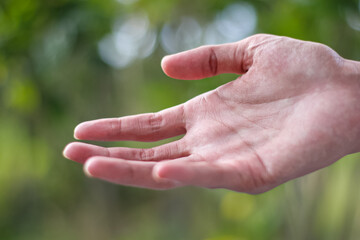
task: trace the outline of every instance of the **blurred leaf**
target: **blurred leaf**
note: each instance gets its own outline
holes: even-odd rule
[[[219,236],[221,237],[216,237],[204,239],[207,240],[246,240],[246,238],[242,238],[237,236]]]
[[[14,109],[22,113],[30,113],[34,111],[39,105],[40,101],[40,97],[36,87],[35,86],[32,81],[26,80],[12,80],[10,83],[11,85],[8,90],[6,94],[5,101],[9,107]]]
[[[221,204],[221,211],[224,218],[235,221],[243,221],[249,217],[253,212],[255,209],[256,205],[254,199],[254,197],[250,195],[240,194],[232,192],[228,192],[223,198]]]

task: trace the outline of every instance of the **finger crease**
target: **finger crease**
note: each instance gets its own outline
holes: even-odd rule
[[[152,131],[156,132],[160,130],[162,125],[163,119],[162,115],[155,113],[153,114],[151,114],[149,118],[149,124]]]
[[[107,157],[111,157],[112,154],[111,153],[109,149],[108,148],[104,148],[105,150],[105,156]]]
[[[141,149],[139,153],[139,156],[140,160],[145,161],[149,161],[153,159],[154,159],[155,155],[155,150],[153,149]]]
[[[112,129],[112,135],[115,136],[119,136],[121,135],[122,121],[120,118],[116,118],[118,119],[114,122],[113,121],[111,125]]]
[[[214,50],[212,49],[210,49],[209,65],[211,73],[214,75],[216,75],[218,70],[217,71],[218,67],[218,62],[216,54]]]

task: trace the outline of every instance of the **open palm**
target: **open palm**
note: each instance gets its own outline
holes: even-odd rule
[[[141,141],[155,141],[185,134],[180,140],[149,149],[113,148],[106,148],[83,143],[71,143],[64,149],[64,155],[68,158],[85,164],[85,170],[89,175],[119,184],[157,189],[165,189],[188,185],[192,185],[211,188],[225,188],[241,192],[256,193],[263,192],[291,179],[298,177],[326,166],[346,155],[357,151],[359,146],[360,126],[360,80],[352,74],[347,74],[356,70],[355,63],[342,58],[329,48],[321,44],[306,42],[288,38],[262,34],[253,36],[236,43],[203,47],[166,57],[162,63],[163,70],[171,77],[182,79],[200,79],[223,73],[238,73],[241,77],[216,89],[198,96],[183,104],[158,112],[111,119],[102,119],[81,123],[75,130],[76,139],[112,141],[130,140]]]

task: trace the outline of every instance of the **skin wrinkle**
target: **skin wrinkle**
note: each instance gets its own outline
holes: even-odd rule
[[[190,156],[190,152],[189,151],[186,144],[182,143],[185,140],[178,140],[178,141],[170,143],[168,144],[172,144],[170,148],[169,147],[163,148],[161,146],[153,148],[154,152],[155,150],[154,157],[157,158],[156,156],[159,155],[164,156],[162,155],[169,156],[171,157],[166,157],[167,160],[173,160],[179,158],[187,157]],[[159,151],[168,151],[163,154],[159,154]],[[181,148],[180,146],[181,144]]]
[[[243,144],[244,143],[247,148],[253,153],[257,161],[259,162],[265,173],[266,174],[268,174],[268,169],[263,160],[252,145],[242,138],[240,133],[239,133],[235,127],[232,127],[219,120],[215,119],[212,119],[221,125],[228,129],[232,132],[238,135],[238,136]],[[261,127],[263,127],[259,125],[247,119],[250,122],[257,126]],[[262,128],[265,129],[267,128]],[[266,181],[261,181],[264,182]],[[251,168],[250,166],[249,168]]]
[[[237,115],[244,119],[252,125],[254,125],[262,129],[266,130],[273,129],[279,131],[279,129],[266,127],[259,124],[255,121],[253,121],[241,114]],[[212,115],[212,120],[213,120],[236,134],[240,135],[239,131],[237,131],[235,127],[232,127],[220,120],[213,116]],[[228,107],[231,112],[233,108],[228,104],[226,100],[223,100],[223,103]],[[217,97],[221,99],[221,97],[216,90],[212,91],[212,94],[216,95]],[[204,101],[205,103],[209,103],[204,95],[202,99],[201,97],[201,101]],[[274,115],[276,115],[276,113],[271,114]],[[262,118],[259,120],[264,119],[266,118]],[[268,115],[267,117],[269,117]]]
[[[138,151],[139,156],[138,157],[140,161],[150,161],[154,159],[156,154],[155,150],[153,148],[150,148],[146,149],[140,149],[139,153]]]
[[[181,105],[180,104],[179,108],[181,119],[182,126],[180,127],[183,131],[185,135],[186,135],[188,127],[188,124],[187,115],[185,111],[185,109],[186,103]]]
[[[268,173],[268,171],[267,167],[264,163],[264,162],[260,156],[257,152],[252,146],[252,145],[242,138],[241,139],[241,135],[238,130],[234,127],[232,127],[223,122],[218,119],[213,118],[213,120],[231,131],[232,132],[238,135],[242,142],[246,145],[248,149],[250,149],[266,173]],[[241,115],[240,116],[245,119],[252,124],[261,128],[265,130],[267,130],[270,128],[266,128],[247,118]],[[205,101],[207,100],[205,99],[204,99]],[[227,102],[225,101],[224,101],[225,103]],[[216,95],[216,92],[215,93]]]
[[[112,136],[120,136],[122,131],[122,122],[121,118],[117,118],[115,122],[117,124],[113,125],[115,124],[111,124],[112,130],[111,132],[113,133]]]
[[[110,157],[111,157],[112,154],[111,153],[109,148],[104,148],[105,150],[105,156]]]
[[[250,149],[256,158],[257,162],[259,162],[261,167],[263,168],[263,170],[259,172],[263,173],[260,175],[263,176],[269,174],[269,170],[267,166],[263,160],[263,159],[258,153],[252,145],[246,141],[247,140],[241,139],[244,144]],[[265,185],[267,181],[262,178],[263,177],[258,178],[256,174],[252,171],[251,174],[253,177],[255,183],[257,179],[260,179],[261,185],[261,186],[265,186]],[[250,170],[252,170],[252,169],[253,168],[249,167]],[[257,187],[259,187],[258,185]]]
[[[257,101],[251,100],[253,101],[242,101],[242,99],[240,98],[227,98],[227,99],[223,101],[227,101],[232,102],[236,105],[242,104],[245,105],[259,105],[272,103],[287,99],[293,99],[301,97],[301,96],[309,94],[309,92],[302,92],[298,93],[294,93],[291,97],[287,96],[284,96],[280,97],[280,96],[272,98],[273,99],[263,99],[263,98]],[[318,88],[320,87],[316,87],[315,89]],[[236,79],[234,82],[237,81]]]
[[[169,153],[169,156],[173,156],[173,152],[179,153],[181,154],[177,154],[179,155],[174,154],[174,157],[170,157],[166,159],[171,160],[179,158],[189,157],[191,154],[191,153],[188,148],[188,145],[185,143],[184,142],[186,138],[184,138],[182,139],[177,141],[172,147],[168,149]],[[157,148],[159,148],[158,146]],[[173,149],[174,148],[176,149]]]
[[[248,118],[243,115],[240,115],[238,116],[244,119],[251,124],[256,126],[264,130],[274,129],[275,128],[271,128],[263,126],[256,122],[256,120],[252,120]],[[264,119],[263,117],[262,119]],[[278,130],[277,128],[276,130]]]
[[[210,72],[214,75],[216,75],[218,70],[217,71],[218,66],[218,62],[215,50],[212,48],[210,48],[210,52],[209,63]]]
[[[162,128],[164,124],[163,122],[164,120],[161,114],[155,113],[151,113],[148,120],[148,124],[153,132],[157,132]]]
[[[179,158],[186,157],[190,156],[190,152],[189,151],[186,144],[182,143],[185,140],[179,140],[178,142],[174,144],[175,148],[173,151],[173,152],[182,153],[177,157]],[[169,153],[170,157],[172,154],[171,150],[173,149],[171,148],[168,150],[170,151]],[[172,158],[174,159],[178,158],[176,157]],[[180,146],[181,143],[181,148]]]
[[[257,194],[263,192],[266,188],[264,181],[262,177],[258,179],[255,175],[252,167],[251,167],[246,159],[241,160],[241,159],[237,161],[227,161],[226,164],[231,169],[236,169],[235,174],[237,180],[232,181],[233,183],[226,187],[235,191],[248,193],[251,194]]]
[[[239,116],[243,118],[249,122],[261,128],[266,129],[268,129],[264,127],[260,125],[259,125],[254,121],[252,121],[244,116],[240,114]],[[232,107],[228,104],[226,100],[222,101],[224,102],[225,106],[227,106],[230,110],[230,111],[234,108]],[[218,121],[218,122],[222,124],[226,127],[230,127],[228,125],[222,122]],[[234,131],[237,133],[238,133],[238,131]],[[218,96],[220,97],[219,94]],[[215,118],[214,120],[216,120]]]
[[[265,130],[271,129],[280,131],[282,129],[280,129],[273,127],[266,127],[259,124],[254,121],[251,120],[243,115],[239,114],[239,116],[243,118],[247,121]],[[267,114],[267,116],[265,117],[260,118],[260,120],[262,120],[268,118],[272,116],[277,115],[280,113],[280,109],[279,111],[271,114]],[[233,107],[226,101],[228,100],[223,99],[223,103],[230,109],[231,112],[234,108],[235,110],[235,107]],[[215,90],[215,92],[213,93],[218,94],[216,95],[220,98],[222,97],[217,93],[219,92]],[[277,101],[284,100],[285,99],[281,99]],[[249,105],[253,105],[255,104],[251,104]],[[216,120],[215,118],[214,120]],[[222,124],[224,124],[223,122]],[[226,124],[225,126],[227,126]]]
[[[246,51],[239,46],[241,45],[237,45],[236,49],[234,52],[234,59],[240,59],[239,63],[239,65],[238,69],[240,70],[241,74],[246,74],[252,65],[252,60],[249,61],[248,54],[249,51]],[[240,54],[240,58],[239,57]]]

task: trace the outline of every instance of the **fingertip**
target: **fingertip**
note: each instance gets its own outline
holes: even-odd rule
[[[167,65],[169,58],[170,60],[170,56],[168,55],[169,56],[164,56],[161,61],[161,67],[163,71],[166,75],[170,76],[169,74],[168,67],[168,63]]]
[[[169,55],[165,56],[164,56],[161,61],[161,66],[163,69],[166,63],[167,59],[169,59]]]
[[[74,130],[74,134],[73,135],[76,140],[81,140],[81,129],[84,125],[84,123],[81,123],[77,125]]]
[[[199,64],[200,63],[195,60],[194,60],[192,56],[191,51],[187,51],[178,53],[175,54],[164,56],[161,62],[161,66],[164,73],[168,76],[175,79],[184,80],[195,80],[203,78],[202,76],[199,76],[197,69]]]
[[[85,162],[83,169],[85,174],[85,175],[91,178],[95,177],[94,176],[94,172],[96,168],[96,163],[98,158],[94,157],[93,157],[89,159]]]
[[[80,123],[75,127],[74,132],[74,138],[77,140],[91,140],[93,139],[88,139],[95,133],[93,132],[97,133],[98,127],[96,124],[96,120],[91,120],[93,121],[87,121]]]
[[[116,125],[113,124],[114,119],[98,119],[96,120],[92,120],[84,122],[81,123],[76,126],[74,130],[74,138],[78,140],[110,140],[106,138],[108,134],[109,136],[109,132],[113,131],[116,126]]]
[[[62,153],[64,157],[70,160],[73,160],[75,155],[74,148],[75,150],[74,146],[75,147],[77,143],[76,142],[72,142],[72,143],[67,144],[64,149]]]
[[[209,60],[204,60],[206,57],[204,53],[204,48],[197,48],[194,49],[169,55],[164,57],[161,62],[161,66],[163,70],[166,75],[172,78],[183,80],[196,80],[211,76],[205,73],[204,72],[204,65],[206,65]]]
[[[63,150],[62,155],[65,157],[63,158],[69,159],[70,152],[71,146],[72,143],[68,143],[70,144],[67,144]]]

